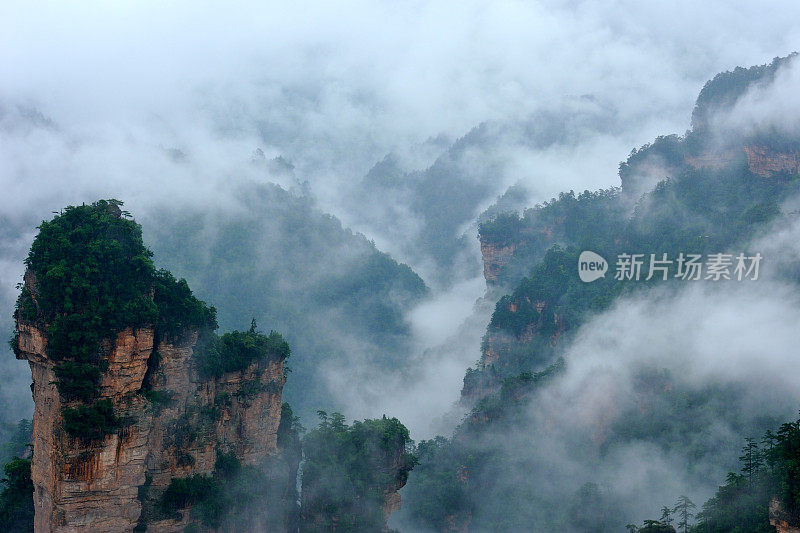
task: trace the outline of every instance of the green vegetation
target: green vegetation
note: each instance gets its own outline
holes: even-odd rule
[[[268,530],[284,529],[288,525],[293,524],[296,530],[297,516],[296,504],[297,500],[296,488],[297,462],[286,461],[283,457],[273,457],[259,467],[243,466],[233,452],[218,451],[212,475],[196,474],[186,478],[173,478],[163,494],[159,504],[160,512],[169,515],[190,508],[192,518],[207,527],[236,531],[268,526]],[[263,502],[270,502],[267,507]]]
[[[449,439],[438,435],[435,439],[421,441],[415,448],[419,463],[409,481],[410,486],[404,499],[405,512],[409,513],[415,523],[420,524],[435,531],[444,531],[451,516],[471,515],[475,503],[470,500],[467,486],[464,480],[477,458],[466,451],[465,447],[456,445]]]
[[[706,502],[699,513],[695,513],[696,506],[686,496],[681,496],[671,511],[677,517],[679,530],[701,533],[770,533],[776,530],[769,522],[770,501],[774,496],[780,503],[784,520],[796,524],[800,518],[800,450],[800,418],[796,421],[782,424],[776,433],[768,429],[760,441],[747,437],[740,458],[740,473],[729,472],[724,484],[720,486],[715,495]],[[697,524],[692,526],[691,520],[696,514]]]
[[[93,400],[96,395],[101,376],[100,366],[87,363],[79,363],[72,361],[65,361],[54,368],[57,379],[56,385],[62,398],[67,401],[75,400],[88,401]]]
[[[671,135],[659,136],[652,143],[648,143],[639,148],[634,148],[629,155],[628,159],[619,165],[619,174],[623,191],[634,187],[636,179],[636,169],[649,161],[657,161],[666,168],[679,168],[683,165],[687,150],[685,139],[675,134]]]
[[[504,448],[503,441],[526,426],[538,389],[559,371],[561,352],[581,325],[598,312],[609,308],[621,295],[642,293],[657,284],[668,291],[678,287],[675,262],[669,268],[667,281],[646,281],[651,253],[675,259],[680,252],[697,254],[751,252],[745,246],[775,223],[792,222],[780,209],[800,191],[800,179],[795,175],[781,175],[768,179],[752,174],[743,156],[722,168],[692,168],[684,159],[701,151],[703,140],[697,132],[682,136],[665,136],[633,152],[619,168],[623,187],[576,194],[572,191],[520,213],[496,213],[480,223],[480,241],[498,247],[514,245],[513,254],[500,269],[497,286],[510,289],[497,303],[482,347],[492,363],[469,370],[464,379],[465,398],[478,398],[472,412],[449,439],[439,438],[418,444],[419,463],[409,483],[404,512],[421,527],[438,531],[466,516],[472,529],[522,530],[532,524],[547,530],[602,530],[620,516],[612,495],[586,487],[572,495],[553,496],[522,480],[512,489],[497,480],[517,479],[518,470],[545,469],[544,464],[529,464]],[[629,443],[648,442],[667,452],[680,453],[691,476],[732,452],[728,442],[714,442],[706,430],[722,419],[744,432],[739,414],[729,411],[742,391],[716,383],[689,387],[660,369],[633,368],[633,386],[641,410],[629,409],[608,422],[600,442],[592,452],[602,457]],[[701,121],[704,113],[772,75],[777,64],[714,78],[698,101],[697,117]],[[581,283],[576,272],[579,251],[592,250],[609,260],[609,273],[592,283]],[[640,283],[626,283],[614,279],[616,256],[621,253],[645,253]],[[669,175],[639,199],[635,181],[656,165]],[[679,531],[689,529],[694,512],[688,499],[668,510]],[[583,518],[562,516],[567,509],[581,509],[585,501],[594,525],[582,526]],[[661,519],[636,530],[647,531],[672,531]],[[714,531],[760,531],[736,526],[733,518]],[[733,480],[727,493],[740,490]],[[795,271],[785,275],[800,281]],[[767,514],[757,511],[762,523]],[[765,508],[768,498],[758,504]]]
[[[676,514],[678,521],[678,528],[683,529],[683,533],[687,533],[691,524],[691,520],[695,517],[694,512],[697,507],[687,496],[681,494],[672,510]]]
[[[462,426],[450,440],[440,436],[430,440],[420,442],[416,449],[420,461],[409,481],[409,487],[404,496],[403,512],[423,530],[440,531],[447,530],[455,524],[469,524],[469,529],[479,531],[617,531],[614,520],[621,503],[608,491],[594,483],[585,483],[572,494],[559,495],[553,494],[554,486],[544,483],[540,489],[527,482],[531,466],[500,447],[490,445],[496,440],[507,442],[515,425],[510,424],[503,431],[478,434]],[[517,480],[509,485],[507,480]]]
[[[157,324],[167,333],[175,334],[179,328],[192,327],[202,328],[215,326],[213,308],[208,308],[192,296],[184,280],[178,281],[164,271],[156,272],[151,261],[152,253],[143,245],[140,225],[125,217],[118,200],[101,200],[91,205],[69,206],[51,221],[42,223],[25,262],[35,281],[33,285],[23,287],[17,302],[17,318],[45,328],[48,337],[47,354],[58,363],[55,368],[58,390],[65,402],[77,401],[88,405],[63,408],[64,428],[71,435],[85,439],[98,438],[118,428],[120,424],[109,401],[96,401],[101,373],[108,366],[101,353],[101,340],[110,339],[125,328]]]
[[[13,458],[26,455],[26,450],[30,445],[32,437],[32,425],[30,420],[22,419],[17,424],[5,431],[2,437],[2,443],[0,446],[0,464],[5,464]]]
[[[161,503],[163,511],[167,513],[173,513],[179,510],[192,506],[199,517],[202,524],[214,528],[218,527],[225,511],[224,502],[222,498],[222,489],[218,480],[211,476],[203,474],[196,474],[187,478],[173,478],[162,496]]]
[[[491,243],[496,246],[505,246],[511,244],[516,244],[520,239],[519,231],[522,225],[519,214],[515,212],[499,213],[479,225],[479,236],[481,240]]]
[[[656,520],[646,519],[641,527],[631,524],[626,525],[626,527],[630,533],[676,533],[675,529],[671,524]]]
[[[4,485],[0,497],[0,527],[5,531],[33,531],[34,506],[33,501],[33,484],[31,480],[31,466],[29,460],[17,458],[6,464],[3,469],[5,476],[0,482]]]
[[[366,363],[391,370],[409,366],[410,331],[405,313],[427,293],[426,285],[414,271],[381,252],[363,235],[350,231],[336,218],[322,213],[312,197],[283,189],[273,184],[252,184],[240,198],[242,206],[235,211],[202,207],[161,211],[146,229],[160,265],[185,277],[197,294],[217,307],[221,331],[245,330],[254,316],[264,332],[276,329],[290,343],[292,351],[292,376],[284,390],[285,398],[291,401],[296,413],[307,419],[316,420],[316,410],[321,404],[340,409],[341,399],[332,394],[319,371],[320,356],[333,365],[349,360],[356,341]]]
[[[687,169],[676,178],[664,180],[638,201],[631,215],[619,188],[591,193],[562,193],[558,198],[529,210],[521,218],[514,214],[500,216],[481,225],[482,237],[489,235],[498,242],[513,241],[520,245],[499,278],[508,282],[524,264],[529,270],[520,278],[512,292],[498,300],[484,343],[484,350],[492,336],[509,339],[496,347],[504,365],[467,373],[466,388],[496,390],[504,379],[526,372],[535,372],[553,361],[565,339],[591,315],[608,308],[621,294],[646,289],[656,283],[676,285],[677,265],[674,260],[680,252],[703,254],[731,251],[736,244],[748,241],[782,215],[779,205],[800,190],[800,180],[796,177],[777,180],[766,180],[752,175],[744,163],[721,169]],[[609,260],[609,272],[604,277],[590,284],[582,283],[575,272],[579,251],[588,249],[594,251]],[[644,253],[640,283],[627,283],[615,279],[615,257],[621,253]],[[660,276],[646,283],[650,263],[650,253],[667,254],[673,261],[668,270],[668,282],[660,282]]]
[[[167,390],[157,390],[143,389],[142,394],[147,400],[156,406],[166,406],[171,404],[174,398],[175,394],[173,391]]]
[[[154,301],[159,311],[157,325],[157,329],[160,333],[173,337],[179,335],[188,329],[209,330],[217,330],[216,309],[212,306],[208,306],[194,297],[185,279],[176,280],[169,271],[162,269],[155,272],[154,277]]]
[[[217,482],[213,477],[203,474],[196,474],[187,478],[173,478],[169,485],[163,494],[162,499],[162,504],[165,511],[173,511],[186,508],[198,502],[204,502],[208,500],[217,500],[219,496],[219,486]]]
[[[499,213],[479,223],[479,235],[482,242],[496,246],[514,245],[515,249],[510,261],[502,268],[498,276],[498,281],[502,286],[511,287],[530,274],[531,266],[541,261],[547,249],[556,243],[569,244],[579,248],[596,250],[612,242],[626,222],[629,210],[622,200],[620,188],[610,188],[592,192],[587,190],[577,195],[572,191],[560,195],[547,202],[525,210],[521,217],[515,213]]]
[[[268,336],[257,331],[255,320],[253,320],[250,328],[247,332],[234,331],[226,333],[221,336],[211,333],[206,334],[197,351],[198,367],[201,374],[206,377],[218,377],[228,372],[243,370],[253,362],[272,357],[282,360],[290,356],[290,348],[288,344],[279,333],[272,330]]]
[[[101,200],[89,206],[67,207],[50,222],[42,222],[25,263],[28,268],[36,277],[36,303],[38,319],[47,326],[49,356],[56,360],[97,363],[99,342],[130,326],[135,327],[153,323],[159,313],[149,294],[152,287],[154,270],[149,250],[143,245],[140,225],[122,216],[120,208],[121,202]],[[19,305],[29,313],[30,300],[23,294]]]
[[[471,414],[472,420],[485,418],[489,420],[496,420],[503,416],[512,415],[511,406],[515,404],[524,404],[532,390],[544,385],[554,377],[564,372],[565,365],[564,358],[558,358],[555,362],[539,373],[524,372],[516,376],[505,379],[499,391],[483,398],[473,407]]]
[[[225,480],[230,480],[240,473],[242,466],[239,460],[233,452],[226,453],[218,451],[216,460],[214,466],[215,475],[216,475]]]
[[[301,443],[300,436],[305,432],[305,428],[301,425],[299,417],[295,416],[293,411],[289,403],[282,402],[281,418],[277,432],[277,446],[282,453],[295,453],[299,454],[301,449]]]
[[[412,443],[407,429],[395,418],[357,421],[347,426],[343,415],[336,413],[329,414],[319,411],[320,424],[303,438],[304,461],[301,510],[305,531],[335,528],[344,531],[380,531],[384,527],[382,506],[384,493],[403,485],[416,462],[416,458],[408,448]]]
[[[101,439],[104,435],[112,433],[121,426],[121,421],[114,413],[113,405],[110,399],[100,399],[89,405],[79,405],[75,407],[65,407],[62,412],[64,423],[64,430],[72,436],[86,440]]]
[[[764,533],[776,531],[769,523],[769,507],[771,498],[776,497],[780,503],[784,514],[783,519],[795,524],[800,520],[800,418],[796,421],[784,423],[776,432],[767,431],[760,441],[751,438],[747,439],[742,449],[739,473],[730,472],[725,481],[714,496],[705,503],[697,517],[699,523],[691,531],[695,533],[745,532]]]
[[[299,432],[303,430],[288,403],[284,403],[278,431],[278,453],[256,466],[243,465],[233,450],[218,449],[212,475],[197,474],[184,478],[173,478],[159,501],[145,505],[143,514],[145,527],[148,519],[173,515],[186,509],[191,515],[191,519],[207,527],[232,531],[271,530],[297,530],[299,515],[297,504],[297,472],[301,456]],[[175,446],[182,447],[193,441],[196,437],[188,426],[180,426],[173,429]],[[141,498],[148,499],[145,493]]]
[[[525,530],[527,525],[536,524],[544,530],[545,524],[553,530],[578,527],[577,522],[595,520],[595,508],[608,506],[606,495],[592,484],[584,486],[568,503],[577,510],[573,513],[562,513],[558,517],[537,515],[530,502],[534,500],[541,501],[544,496],[532,494],[525,483],[519,483],[512,492],[498,488],[503,480],[515,475],[514,470],[519,467],[518,459],[512,461],[508,451],[502,446],[487,446],[484,441],[505,440],[509,434],[519,429],[531,396],[564,370],[564,362],[561,359],[540,373],[527,373],[505,381],[500,391],[483,399],[475,406],[450,439],[440,436],[419,443],[416,448],[418,463],[409,481],[409,487],[404,496],[404,510],[415,523],[427,529],[439,531],[447,528],[449,523],[469,517],[470,525],[478,530]],[[600,530],[595,522],[591,528],[573,530]]]
[[[152,476],[146,473],[144,484],[139,486],[137,490],[137,498],[139,502],[143,504],[147,501],[151,484],[152,484]],[[148,521],[148,514],[144,508],[143,508],[134,530],[136,532],[143,532],[147,531]]]
[[[618,207],[625,203],[621,195],[613,190],[599,199],[585,194],[582,202],[569,193],[520,217],[518,223],[510,216],[491,230],[505,227],[506,240],[520,244],[505,273],[517,262],[534,266],[509,295],[499,299],[484,345],[499,351],[500,362],[468,373],[464,383],[478,389],[499,391],[478,402],[471,417],[460,427],[452,441],[440,442],[423,454],[411,484],[421,485],[406,502],[418,522],[434,527],[447,517],[426,504],[429,500],[444,501],[449,497],[460,498],[444,506],[459,510],[479,495],[484,504],[467,512],[475,526],[519,528],[526,522],[563,527],[564,523],[548,515],[527,516],[520,501],[509,496],[489,480],[507,475],[502,464],[512,460],[500,450],[475,449],[469,440],[459,436],[476,428],[484,432],[505,429],[536,389],[535,370],[557,359],[562,339],[584,322],[586,317],[608,307],[626,290],[646,290],[653,282],[626,286],[613,279],[613,272],[591,284],[580,283],[575,272],[578,250],[590,249],[611,260],[620,252],[646,251],[675,257],[680,250],[703,254],[729,250],[750,240],[783,215],[778,206],[798,192],[797,177],[766,180],[752,175],[741,161],[723,169],[684,169],[677,177],[660,182],[654,190],[640,199],[632,215],[620,220]],[[637,381],[643,398],[656,398],[657,411],[624,413],[612,426],[601,453],[621,443],[649,439],[666,449],[679,450],[687,457],[689,471],[715,449],[696,437],[725,413],[724,404],[735,398],[735,392],[712,384],[698,391],[677,386],[669,376],[643,375]],[[718,502],[697,515],[701,522],[695,531],[767,531],[766,510],[771,488],[760,493],[746,479],[733,476],[718,494]],[[660,157],[681,160],[684,140],[675,136],[656,141]],[[688,498],[672,508],[679,531],[689,530],[695,510]],[[544,227],[554,243],[562,243],[544,251],[531,244],[542,241],[536,232]],[[638,531],[670,531],[672,527],[652,520]],[[787,503],[792,501],[790,477],[781,481]],[[653,147],[632,154],[631,161],[652,156]],[[540,496],[540,510],[563,508],[563,502],[544,503]],[[452,474],[468,469],[471,481],[460,480]],[[675,264],[668,273],[674,287]],[[649,265],[647,256],[641,271],[646,275]],[[544,216],[547,209],[559,217]]]
[[[27,322],[35,322],[38,316],[37,308],[33,299],[32,294],[28,288],[20,285],[21,291],[15,305],[15,315]]]
[[[771,63],[747,68],[737,67],[732,71],[728,71],[718,74],[704,85],[698,96],[692,118],[693,126],[697,127],[705,125],[713,112],[731,108],[739,98],[754,85],[768,85],[773,79],[778,69],[791,61],[798,54],[794,53],[782,58],[775,58]]]
[[[584,313],[606,308],[621,289],[622,284],[616,282],[611,274],[591,284],[582,283],[576,274],[579,251],[572,247],[565,249],[555,246],[548,250],[540,263],[535,266],[529,277],[523,279],[512,294],[500,299],[492,316],[490,327],[501,328],[516,335],[522,334],[526,327],[532,326],[544,336],[551,336],[561,329],[570,329],[580,322]],[[543,309],[536,308],[539,302],[544,303]]]

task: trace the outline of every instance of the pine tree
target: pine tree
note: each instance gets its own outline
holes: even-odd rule
[[[669,525],[673,522],[672,513],[672,509],[667,506],[663,506],[661,509],[662,514],[660,519],[663,524]]]
[[[754,479],[758,474],[763,462],[763,455],[759,448],[758,443],[752,438],[746,438],[746,444],[742,449],[743,455],[739,457],[740,462],[742,462],[742,472],[748,479],[749,484],[752,485]]]
[[[697,509],[696,505],[685,495],[680,495],[673,510],[679,516],[678,528],[683,528],[683,533],[688,533],[691,518],[695,517],[693,511]]]
[[[774,455],[773,451],[778,441],[778,437],[772,430],[767,430],[761,440],[761,443],[763,447],[762,456],[767,467],[772,470],[775,464]]]

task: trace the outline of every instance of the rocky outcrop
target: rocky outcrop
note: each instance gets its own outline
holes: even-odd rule
[[[386,480],[390,480],[382,487],[381,491],[383,495],[383,504],[381,507],[383,511],[384,529],[388,531],[389,529],[387,525],[390,515],[401,508],[402,499],[399,490],[405,486],[408,478],[408,471],[406,467],[407,459],[407,453],[404,447],[399,447],[386,454],[384,463],[377,466]]]
[[[301,528],[301,532],[322,531],[336,529],[336,524],[357,522],[363,530],[391,532],[388,523],[390,515],[401,508],[402,498],[399,492],[406,484],[408,477],[408,455],[403,445],[390,450],[385,450],[377,456],[372,457],[368,466],[379,475],[375,477],[381,481],[372,480],[363,491],[359,490],[351,507],[341,502],[331,505],[337,496],[320,493],[313,487],[309,487],[304,478]],[[378,515],[377,520],[372,523],[371,509],[376,509]],[[342,475],[342,472],[330,472],[325,474],[332,477]],[[345,491],[346,483],[341,483],[340,489]]]
[[[694,168],[704,168],[720,169],[732,164],[744,156],[750,172],[765,179],[780,174],[800,174],[800,152],[793,150],[779,150],[760,143],[744,144],[740,149],[730,149],[713,152],[704,152],[698,155],[686,157],[685,163]]]
[[[146,525],[148,531],[182,531],[188,520],[183,516],[161,517],[158,502],[172,478],[212,473],[218,452],[233,453],[242,463],[254,465],[274,454],[281,415],[281,393],[284,381],[282,360],[275,358],[253,362],[246,369],[210,379],[201,378],[192,355],[199,339],[196,331],[188,331],[178,339],[157,339],[152,327],[126,329],[100,344],[109,365],[101,376],[99,400],[111,400],[122,427],[101,439],[87,440],[72,436],[63,429],[62,408],[72,406],[61,398],[55,383],[54,361],[48,357],[45,329],[18,318],[17,357],[29,361],[33,380],[32,391],[34,400],[32,478],[34,484],[35,530],[44,532],[127,531]]]
[[[516,244],[496,245],[481,238],[480,246],[484,267],[484,277],[487,283],[496,283],[499,275],[503,267],[508,263],[516,248]]]
[[[767,178],[775,174],[796,174],[800,173],[800,152],[794,150],[780,151],[774,150],[767,146],[758,144],[744,146],[744,150],[747,155],[748,165],[751,172],[756,175]]]
[[[676,533],[675,529],[672,525],[659,522],[647,521],[644,526],[638,529],[638,533]]]
[[[133,529],[142,507],[137,500],[137,488],[145,479],[144,463],[147,453],[148,418],[132,419],[133,413],[145,410],[147,402],[141,397],[124,393],[137,380],[131,369],[137,365],[126,364],[114,365],[118,375],[112,375],[111,365],[104,379],[104,397],[115,399],[119,414],[131,420],[120,432],[107,436],[100,442],[83,442],[66,434],[63,428],[62,407],[70,405],[62,401],[55,383],[54,363],[46,354],[47,338],[39,328],[21,321],[18,325],[18,357],[29,360],[33,380],[32,391],[35,404],[33,419],[33,450],[31,474],[34,485],[35,531],[121,531]],[[145,365],[139,365],[138,388],[144,377],[147,359],[152,351],[152,332],[137,332],[128,330],[119,335],[110,359],[130,362],[143,357]],[[119,388],[112,388],[111,380],[118,380]]]
[[[320,425],[305,436],[303,445],[304,459],[300,512],[300,532],[309,532],[339,530],[356,531],[389,531],[388,518],[401,507],[400,489],[404,487],[416,462],[409,449],[411,442],[408,431],[396,417],[357,421],[348,427],[342,415],[335,413],[329,417],[322,411]]]
[[[775,527],[777,533],[800,533],[800,526],[793,525],[790,516],[784,509],[782,503],[777,498],[773,497],[770,501],[769,506],[769,524]]]
[[[530,367],[532,363],[542,365],[549,363],[554,349],[560,342],[567,326],[557,313],[547,314],[548,306],[546,301],[523,298],[519,301],[511,300],[505,303],[505,311],[514,314],[518,313],[523,305],[535,311],[531,316],[531,321],[515,333],[508,331],[497,325],[490,325],[482,342],[480,359],[474,368],[468,369],[463,380],[460,402],[464,405],[469,406],[486,397],[499,391],[508,377],[520,373],[511,369]],[[531,350],[535,340],[539,350]]]
[[[497,234],[498,232],[486,232],[483,226],[479,233],[480,248],[484,267],[483,271],[485,280],[490,287],[510,286],[527,274],[527,270],[524,266],[525,262],[533,257],[538,257],[549,247],[557,242],[563,230],[564,217],[560,216],[553,220],[525,220],[517,219],[509,224],[512,228],[507,228],[506,234]],[[516,217],[512,215],[512,220]]]

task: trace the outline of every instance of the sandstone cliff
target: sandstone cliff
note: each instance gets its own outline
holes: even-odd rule
[[[165,271],[156,271],[142,242],[139,224],[125,218],[117,200],[67,208],[50,222],[43,222],[26,261],[28,269],[17,305],[14,345],[16,357],[30,362],[34,403],[31,470],[34,493],[34,527],[37,532],[183,531],[190,524],[212,530],[224,526],[226,509],[210,506],[202,521],[192,506],[205,503],[212,496],[227,496],[222,489],[233,490],[232,471],[264,472],[257,485],[269,484],[267,470],[274,467],[282,418],[283,361],[289,354],[288,344],[274,331],[268,336],[257,332],[254,321],[249,331],[216,335],[215,309],[194,298],[186,283]],[[268,518],[272,531],[287,523],[281,516],[248,521],[245,530],[262,530]],[[293,494],[298,456],[288,456],[283,481]],[[208,495],[195,490],[205,482]],[[285,495],[293,505],[297,496]]]
[[[481,239],[480,246],[484,267],[484,277],[487,284],[496,283],[499,275],[503,267],[508,263],[516,248],[516,243],[508,244],[504,246],[497,245],[485,239]]]
[[[47,338],[40,328],[20,320],[19,325],[18,357],[29,360],[33,380],[32,389],[34,402],[32,476],[34,487],[36,531],[132,531],[140,522],[140,518],[149,514],[148,531],[182,531],[189,517],[159,517],[158,504],[160,497],[173,478],[183,478],[197,473],[210,474],[213,470],[218,451],[233,452],[243,463],[255,465],[276,452],[277,431],[281,416],[281,392],[284,381],[282,360],[255,361],[245,370],[225,374],[217,379],[201,379],[191,357],[197,341],[197,332],[189,332],[177,341],[159,340],[155,342],[153,328],[125,329],[108,346],[108,369],[102,376],[100,398],[111,400],[118,415],[124,422],[119,430],[98,440],[85,441],[68,435],[63,429],[62,408],[70,404],[61,399],[55,384],[54,363],[47,355]],[[146,497],[139,496],[146,484]]]
[[[499,391],[508,377],[519,374],[520,369],[527,369],[532,362],[547,364],[565,332],[566,325],[558,313],[552,310],[554,305],[543,300],[518,299],[507,296],[499,301],[493,320],[490,324],[481,346],[481,356],[475,368],[468,369],[463,380],[461,400],[465,405],[472,405],[479,400]],[[524,325],[516,331],[506,329],[502,326],[494,322],[501,313],[507,316],[499,320],[507,321],[516,320],[516,315],[523,314],[528,317]]]
[[[770,525],[774,526],[777,533],[800,533],[800,526],[793,525],[790,516],[784,509],[782,504],[778,499],[773,497],[770,501],[769,506],[769,519]]]

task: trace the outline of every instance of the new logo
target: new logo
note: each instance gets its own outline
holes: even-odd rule
[[[578,261],[578,273],[581,281],[589,283],[605,276],[608,269],[608,263],[603,257],[598,254],[591,251],[583,251],[580,255]]]

